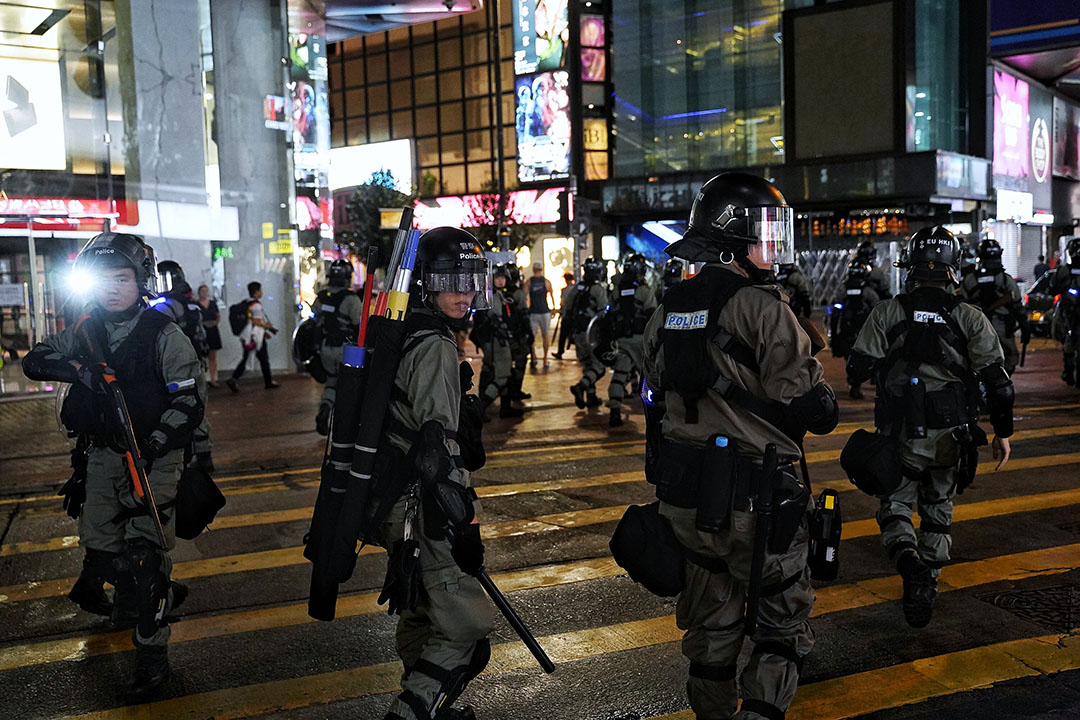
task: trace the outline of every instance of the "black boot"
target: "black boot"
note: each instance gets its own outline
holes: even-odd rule
[[[902,554],[897,563],[897,568],[903,580],[903,594],[902,605],[905,619],[912,628],[925,628],[931,620],[933,605],[937,595],[937,582],[931,570],[913,550]]]
[[[213,474],[214,470],[214,465],[211,452],[207,451],[208,452],[195,453],[193,463],[200,469],[208,475]]]
[[[861,388],[861,384],[851,384],[849,390],[849,398],[854,399],[863,399],[863,394]]]
[[[463,705],[456,707],[449,707],[441,709],[436,713],[434,720],[476,720],[476,716],[470,705]]]
[[[621,415],[621,410],[617,408],[613,408],[609,417],[609,427],[618,427],[623,426],[624,422]]]
[[[323,436],[328,436],[330,429],[330,421],[332,406],[328,403],[321,403],[315,421],[317,433]]]
[[[604,403],[596,396],[595,392],[591,392],[587,394],[585,405],[586,408],[593,408],[601,406]]]
[[[169,676],[170,672],[167,653],[167,646],[156,646],[136,644],[135,670],[133,679],[123,692],[125,704],[139,704],[151,699]]]
[[[505,395],[500,401],[499,418],[521,418],[524,414],[524,410],[513,406],[510,400]]]
[[[586,408],[585,401],[585,393],[584,388],[582,388],[580,384],[575,384],[570,387],[570,390],[573,395],[575,404],[577,408],[582,409]]]
[[[1071,365],[1065,365],[1064,369],[1061,375],[1062,380],[1069,386],[1073,386],[1076,384],[1075,373],[1075,367]]]
[[[79,576],[67,597],[86,612],[93,614],[109,617],[113,612],[113,604],[108,597],[104,588],[104,581],[99,578]]]

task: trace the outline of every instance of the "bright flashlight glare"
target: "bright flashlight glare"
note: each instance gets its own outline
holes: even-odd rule
[[[90,272],[84,269],[77,268],[73,268],[69,274],[67,280],[67,284],[70,291],[77,295],[83,296],[87,295],[92,291],[94,284],[94,277]]]

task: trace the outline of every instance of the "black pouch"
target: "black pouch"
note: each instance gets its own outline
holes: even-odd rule
[[[968,421],[966,410],[966,394],[963,386],[947,386],[943,389],[926,393],[926,405],[927,427],[933,429],[954,428],[964,424]]]
[[[672,505],[683,508],[696,508],[698,504],[698,493],[700,480],[702,476],[706,454],[706,448],[667,440],[663,440],[661,452],[664,460],[660,468],[656,491],[657,498]]]
[[[807,562],[812,579],[826,582],[835,580],[838,575],[839,565],[839,553],[842,531],[842,516],[838,493],[831,489],[824,489],[817,498],[809,535]]]
[[[966,426],[959,427],[954,431],[953,436],[957,441],[960,460],[957,476],[957,493],[962,494],[974,481],[977,471],[979,454],[977,448],[988,445],[988,439],[984,430],[974,423]]]
[[[858,429],[851,435],[842,451],[840,459],[841,466],[858,489],[868,494],[876,496],[887,495],[895,491],[903,481],[899,453],[899,442],[894,438],[887,435],[871,433],[863,429]]]
[[[196,538],[214,519],[216,515],[226,504],[226,499],[209,474],[193,463],[186,467],[180,477],[176,502],[176,516],[175,533],[177,537],[189,540]]]
[[[707,447],[704,452],[705,462],[698,488],[698,498],[695,525],[700,532],[717,533],[730,527],[732,497],[736,483],[737,463],[737,452],[726,443]]]
[[[659,502],[646,505],[633,505],[628,508],[616,527],[609,544],[613,557],[618,565],[627,571],[632,580],[641,584],[652,593],[662,597],[674,597],[682,591],[685,583],[684,550],[677,540],[667,519],[659,514]]]
[[[484,415],[483,404],[479,397],[473,394],[463,394],[460,407],[457,437],[462,467],[470,472],[474,472],[482,468],[486,462],[486,454],[483,444],[482,435]]]
[[[927,437],[926,392],[925,383],[916,377],[912,377],[905,388],[905,425],[906,437],[915,439]]]
[[[770,534],[768,548],[771,553],[778,554],[786,553],[791,543],[806,517],[806,511],[810,493],[808,487],[796,477],[790,469],[780,469],[779,480],[774,491],[773,501],[776,507],[776,513]]]

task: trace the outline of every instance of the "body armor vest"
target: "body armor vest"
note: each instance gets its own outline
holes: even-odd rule
[[[577,289],[571,309],[571,319],[574,332],[583,332],[587,329],[589,322],[599,309],[591,291],[593,285],[582,283],[577,285]]]
[[[183,293],[174,290],[164,293],[164,297],[178,304],[182,310],[180,319],[174,321],[191,342],[200,360],[209,356],[209,346],[206,339],[206,333],[202,326],[202,314],[200,306],[195,302],[190,293]]]
[[[637,299],[637,289],[641,284],[636,279],[624,277],[620,281],[619,285],[616,290],[618,297],[612,308],[615,312],[614,325],[613,329],[616,337],[627,337],[642,334],[648,319],[644,311],[644,303]]]
[[[106,362],[114,371],[128,407],[136,439],[142,444],[157,427],[169,403],[169,397],[156,353],[158,335],[171,321],[160,312],[143,311],[133,329],[113,352],[106,351]],[[74,383],[61,409],[61,421],[74,434],[88,433],[93,436],[116,435],[120,429],[107,396],[93,392],[81,383]],[[104,323],[96,311],[86,322],[94,323],[89,331],[101,339],[100,347],[107,347]],[[90,362],[88,350],[82,349],[84,362]]]
[[[336,347],[342,346],[346,342],[355,342],[357,337],[359,328],[340,310],[341,303],[350,295],[355,294],[349,289],[324,289],[318,293],[318,309],[316,313],[316,321],[322,330],[323,344]]]

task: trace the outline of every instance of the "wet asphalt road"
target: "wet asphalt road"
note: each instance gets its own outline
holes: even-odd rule
[[[192,590],[174,625],[170,655],[174,672],[157,704],[121,709],[117,694],[133,661],[128,634],[78,610],[64,597],[82,562],[74,525],[51,496],[66,474],[67,447],[55,427],[51,401],[0,402],[0,407],[0,689],[0,718],[13,718],[382,718],[401,671],[393,651],[394,622],[374,602],[385,571],[382,553],[362,553],[333,623],[316,623],[305,616],[309,566],[299,552],[315,495],[323,441],[312,429],[319,388],[307,378],[285,377],[280,391],[247,384],[238,395],[213,390],[210,403],[220,483],[229,500],[212,530],[174,550],[175,572]],[[1003,472],[992,472],[987,448],[976,484],[957,504],[952,564],[945,570],[933,623],[921,632],[907,628],[899,608],[899,585],[879,547],[873,517],[875,502],[847,485],[836,458],[851,430],[871,423],[873,390],[861,401],[842,400],[841,429],[827,437],[806,440],[814,486],[840,489],[845,521],[841,575],[835,583],[817,584],[816,649],[807,659],[790,718],[1080,718],[1080,518],[1080,393],[1059,381],[1060,353],[1039,340],[1016,377],[1018,404],[1014,458]],[[494,420],[484,427],[490,464],[474,476],[482,499],[489,571],[559,665],[555,675],[545,676],[499,619],[491,665],[463,696],[484,720],[691,718],[682,689],[687,665],[680,654],[672,600],[651,596],[611,563],[607,540],[625,505],[650,501],[653,493],[642,477],[642,417],[636,400],[625,427],[608,429],[606,410],[578,411],[566,388],[578,378],[576,363],[554,361],[526,377],[531,410],[522,421]],[[824,357],[830,382],[843,389],[840,361]]]

